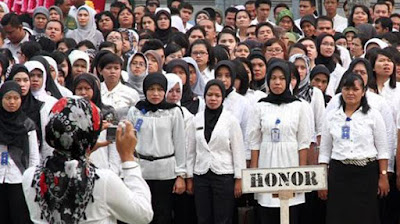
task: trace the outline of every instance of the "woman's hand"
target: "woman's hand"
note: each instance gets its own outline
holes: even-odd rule
[[[318,197],[322,200],[327,200],[328,198],[328,190],[319,190],[318,193]]]
[[[107,121],[107,120],[103,120],[102,123],[102,130],[101,131],[105,130],[112,124]]]
[[[186,180],[186,191],[189,195],[193,195],[194,193],[193,178],[189,178],[187,179]]]
[[[105,147],[109,145],[110,144],[112,143],[108,141],[97,141],[94,147],[90,150],[89,155],[98,149],[102,147]]]
[[[186,188],[185,180],[181,177],[179,175],[176,179],[173,189],[173,192],[172,193],[180,194],[184,193],[184,192]]]
[[[235,179],[234,194],[235,198],[239,198],[242,194],[242,180],[240,179]]]
[[[125,130],[123,131],[122,125],[118,125],[116,135],[116,147],[119,154],[122,162],[129,161],[134,161],[134,156],[133,156],[135,149],[137,141],[137,139],[135,135],[132,123],[128,121],[123,121],[125,125]]]
[[[380,174],[378,186],[378,195],[380,195],[380,197],[384,197],[387,196],[390,190],[389,182],[388,180],[388,176],[386,175]]]

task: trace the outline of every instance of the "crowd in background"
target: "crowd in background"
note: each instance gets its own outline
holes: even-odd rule
[[[127,0],[116,0],[104,11],[104,2],[77,0],[21,1],[0,2],[0,140],[0,216],[5,223],[134,223],[175,224],[280,223],[280,201],[278,195],[269,193],[242,194],[242,170],[248,168],[280,168],[322,164],[328,167],[328,189],[314,192],[296,192],[289,201],[291,224],[347,224],[398,224],[400,220],[400,144],[400,89],[397,84],[400,79],[400,14],[395,13],[395,0],[381,0],[369,6],[331,0],[323,0],[324,14],[317,14],[315,0],[300,0],[298,20],[287,4],[266,0],[250,1],[221,10],[211,7],[195,11],[193,5],[182,0],[171,0],[166,7],[161,7],[159,0],[147,0],[145,5],[133,5]],[[338,14],[339,2],[343,5],[344,16]]]

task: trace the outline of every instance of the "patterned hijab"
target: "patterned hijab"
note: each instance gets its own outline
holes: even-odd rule
[[[35,200],[39,205],[41,209],[41,218],[50,223],[79,223],[80,218],[86,219],[85,211],[89,202],[94,200],[93,196],[93,192],[95,181],[98,177],[94,166],[85,157],[95,144],[101,129],[101,116],[100,111],[95,104],[88,101],[80,97],[72,97],[70,98],[61,98],[53,107],[49,116],[49,121],[46,127],[46,140],[49,145],[54,148],[54,155],[46,159],[36,170],[32,184],[36,191],[36,195]]]
[[[295,61],[299,59],[304,61],[306,69],[306,73],[305,77],[301,80],[300,81],[298,88],[298,93],[297,95],[301,98],[309,102],[311,102],[312,97],[313,93],[313,89],[311,85],[310,84],[310,60],[308,56],[300,54],[293,54],[289,59],[290,62],[295,63]]]

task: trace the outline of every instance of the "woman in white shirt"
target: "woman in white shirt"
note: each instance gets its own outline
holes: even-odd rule
[[[39,164],[40,160],[35,124],[31,119],[26,116],[22,110],[21,104],[22,92],[21,87],[14,81],[6,81],[0,89],[0,97],[1,101],[0,110],[0,151],[1,155],[0,170],[0,213],[3,223],[16,223],[21,224],[26,223],[30,223],[29,213],[26,204],[22,189],[22,175],[28,167],[33,167]]]
[[[128,113],[128,120],[134,125],[137,132],[138,142],[135,155],[139,158],[139,163],[142,167],[143,175],[149,186],[152,194],[152,203],[154,211],[154,218],[152,223],[157,224],[172,223],[173,193],[182,194],[185,190],[186,159],[185,150],[185,143],[184,122],[181,109],[175,104],[167,103],[165,98],[167,87],[167,80],[163,74],[159,73],[153,73],[145,78],[143,84],[143,90],[147,99],[138,102],[135,107],[131,107]]]
[[[121,80],[122,60],[116,54],[110,53],[105,55],[100,59],[99,64],[99,73],[103,76],[104,80],[101,84],[101,94],[102,100],[104,104],[112,106],[117,111],[132,107],[139,101],[139,95],[137,91],[123,84]]]
[[[265,98],[261,99],[255,106],[254,110],[250,118],[247,133],[249,144],[251,150],[251,168],[266,168],[293,167],[306,165],[307,161],[307,151],[311,141],[310,132],[310,122],[307,113],[307,109],[301,101],[291,94],[290,87],[291,73],[287,62],[280,59],[274,59],[268,66],[266,82],[270,90],[269,95]],[[280,203],[279,198],[275,198],[271,193],[258,193],[255,196],[258,201],[260,218],[263,223],[280,223],[279,211]],[[291,223],[298,223],[299,219],[299,205],[305,202],[304,193],[296,193],[294,198],[289,199]]]
[[[212,47],[208,41],[203,39],[198,39],[193,42],[190,46],[187,54],[191,56],[196,61],[200,71],[203,79],[206,84],[209,80],[214,79],[214,72],[213,68],[215,63],[215,60],[213,51]]]
[[[318,55],[315,61],[316,65],[320,64],[324,64],[328,69],[331,72],[329,82],[326,90],[326,94],[333,97],[341,79],[345,71],[345,69],[338,62],[340,57],[339,52],[335,44],[334,38],[332,35],[325,33],[318,35],[316,42],[316,44]]]
[[[199,224],[206,224],[213,223],[217,224],[228,223],[232,223],[234,204],[234,198],[240,197],[241,193],[241,170],[246,168],[242,135],[238,120],[229,111],[224,108],[223,104],[225,93],[225,88],[223,83],[218,80],[210,80],[205,87],[205,93],[206,107],[205,111],[197,114],[190,128],[187,165],[188,173],[188,177],[194,179],[188,179],[188,192],[194,193],[197,213],[197,219]]]
[[[328,190],[320,191],[319,194],[321,199],[327,199],[327,224],[346,223],[353,223],[374,224],[379,223],[377,191],[381,197],[387,195],[389,191],[389,184],[387,174],[389,153],[386,136],[386,128],[382,117],[379,112],[374,109],[369,107],[365,93],[366,89],[362,77],[356,74],[350,74],[343,80],[343,84],[340,108],[332,111],[327,115],[323,126],[319,158],[319,163],[329,165],[328,178]]]
[[[90,151],[95,145],[102,126],[101,121],[100,109],[94,104],[80,97],[61,98],[51,110],[49,122],[46,127],[46,134],[48,143],[55,148],[54,155],[46,160],[39,166],[31,167],[23,175],[23,189],[30,213],[31,220],[36,224],[59,223],[83,223],[116,224],[118,220],[128,223],[143,224],[151,222],[153,213],[151,207],[151,196],[147,185],[141,176],[140,167],[134,160],[133,156],[136,140],[132,126],[129,122],[125,122],[125,129],[119,126],[117,130],[117,148],[122,162],[122,168],[124,177],[123,181],[111,171],[97,168],[86,159]]]

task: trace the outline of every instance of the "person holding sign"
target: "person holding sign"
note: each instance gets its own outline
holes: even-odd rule
[[[311,135],[310,124],[307,114],[307,110],[302,102],[291,93],[290,89],[291,73],[287,62],[280,59],[272,59],[269,63],[267,72],[266,83],[270,91],[268,96],[260,100],[255,106],[254,110],[249,122],[247,133],[249,144],[251,151],[251,168],[275,168],[294,167],[306,165],[307,161],[307,150],[311,142]],[[255,196],[259,203],[258,212],[261,223],[280,224],[280,199],[271,193],[257,193]],[[290,210],[290,223],[294,224],[299,222],[299,205],[305,202],[304,193],[297,193],[289,200]]]
[[[232,223],[235,199],[241,196],[241,170],[246,168],[244,146],[242,134],[239,122],[234,115],[223,106],[223,102],[226,95],[226,91],[223,83],[219,80],[210,80],[205,87],[205,96],[206,106],[205,111],[196,115],[192,123],[189,127],[189,140],[187,166],[189,178],[187,188],[188,193],[194,193],[197,215],[198,224],[215,224]]]
[[[328,178],[328,190],[320,191],[319,195],[321,199],[327,199],[327,224],[347,223],[349,224],[354,223],[373,224],[380,223],[378,213],[378,205],[377,192],[381,197],[387,195],[389,191],[389,184],[387,175],[389,151],[384,120],[379,112],[369,106],[365,95],[366,89],[362,78],[359,74],[350,73],[343,79],[342,95],[340,98],[340,107],[328,113],[323,125],[319,158],[319,163],[329,165]]]

